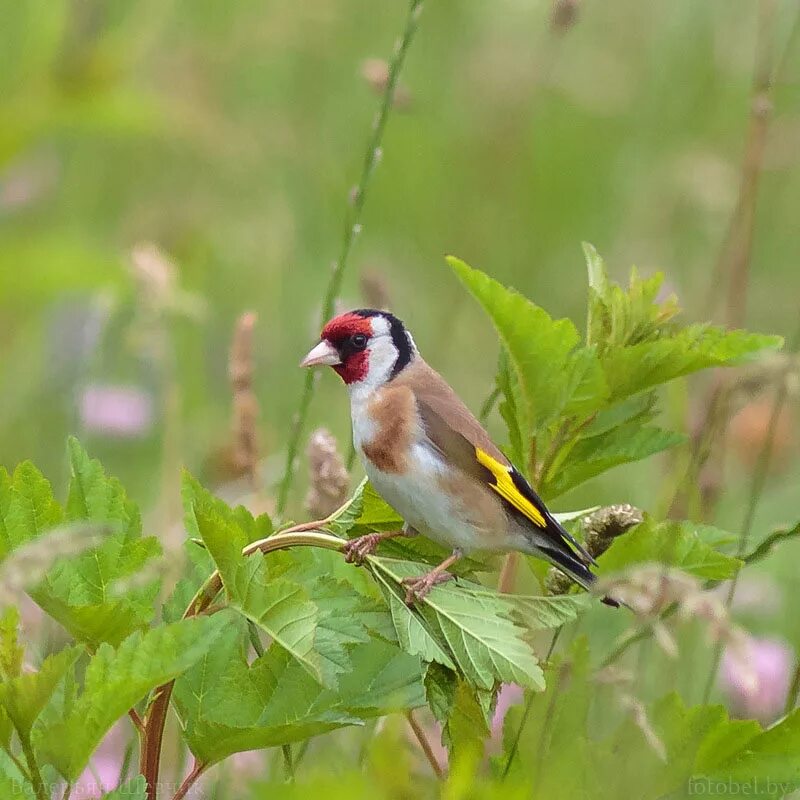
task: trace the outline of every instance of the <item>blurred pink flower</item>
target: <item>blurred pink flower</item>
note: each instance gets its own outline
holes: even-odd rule
[[[722,686],[729,699],[732,711],[738,715],[757,719],[766,725],[782,714],[789,687],[794,660],[792,650],[783,640],[763,638],[750,638],[745,655],[727,648],[724,654],[720,676]]]
[[[127,735],[125,722],[119,722],[111,729],[95,752],[89,765],[74,784],[71,796],[77,800],[85,798],[100,798],[105,793],[117,787],[122,767],[123,753]]]
[[[497,697],[495,712],[492,720],[491,729],[490,749],[493,751],[499,751],[502,749],[504,720],[509,709],[513,706],[521,703],[524,697],[524,691],[518,684],[503,684],[501,687]]]
[[[80,413],[82,425],[87,431],[121,437],[136,437],[149,431],[153,423],[153,404],[151,395],[138,387],[93,384],[86,387],[80,398]]]

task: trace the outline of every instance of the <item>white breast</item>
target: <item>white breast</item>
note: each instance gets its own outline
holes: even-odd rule
[[[382,472],[364,454],[362,446],[371,441],[376,433],[367,413],[362,413],[361,398],[352,393],[351,398],[354,444],[368,476],[375,489],[403,518],[405,522],[419,533],[446,546],[467,552],[478,548],[480,536],[472,524],[467,521],[463,510],[441,489],[441,479],[447,476],[450,469],[439,453],[428,441],[421,423],[409,455],[409,468],[402,474]]]

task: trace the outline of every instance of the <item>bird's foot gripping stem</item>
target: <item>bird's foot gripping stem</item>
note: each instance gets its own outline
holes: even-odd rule
[[[406,588],[405,604],[412,606],[426,597],[434,586],[452,580],[455,576],[445,571],[463,555],[459,550],[454,550],[451,555],[427,574],[417,577],[403,578],[402,583]]]
[[[367,557],[375,552],[379,543],[384,540],[408,534],[403,529],[401,531],[391,531],[376,533],[369,533],[353,539],[345,543],[343,550],[345,561],[357,565],[362,565]]]

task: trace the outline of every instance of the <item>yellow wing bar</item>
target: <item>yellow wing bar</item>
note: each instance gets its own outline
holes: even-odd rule
[[[547,525],[542,512],[528,499],[522,495],[513,480],[509,468],[476,446],[475,451],[478,462],[488,469],[494,477],[496,482],[490,485],[498,494],[537,526],[545,529]]]

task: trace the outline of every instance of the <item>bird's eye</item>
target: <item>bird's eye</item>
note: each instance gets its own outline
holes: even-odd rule
[[[358,350],[362,350],[366,348],[367,342],[367,335],[360,333],[356,333],[351,338],[351,343],[354,349]]]

